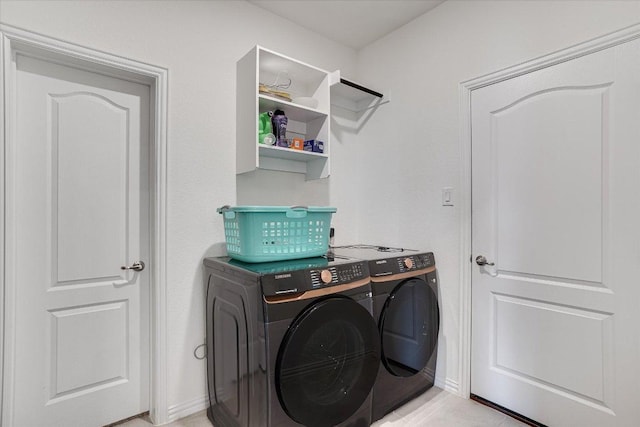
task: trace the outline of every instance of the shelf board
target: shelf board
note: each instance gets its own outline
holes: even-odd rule
[[[259,108],[260,112],[268,111],[278,109],[283,110],[289,119],[302,122],[308,122],[320,118],[329,116],[328,114],[320,110],[311,108],[263,94],[258,94],[259,102]]]
[[[324,158],[328,158],[328,155],[324,153],[318,153],[292,149],[281,147],[259,144],[259,152],[260,156],[279,158],[304,162],[307,162]]]

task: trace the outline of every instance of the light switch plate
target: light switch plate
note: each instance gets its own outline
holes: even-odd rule
[[[454,206],[454,189],[451,187],[444,187],[442,190],[442,206]]]

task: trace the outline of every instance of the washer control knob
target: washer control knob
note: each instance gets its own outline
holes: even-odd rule
[[[405,258],[403,261],[404,266],[409,269],[411,269],[414,265],[413,260],[410,258]]]
[[[328,270],[322,270],[320,275],[322,282],[326,284],[331,283],[332,279],[332,273]]]

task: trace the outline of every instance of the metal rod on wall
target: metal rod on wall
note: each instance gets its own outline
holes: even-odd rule
[[[379,98],[383,98],[383,94],[380,93],[367,88],[342,78],[340,78],[340,83],[344,84],[351,87],[369,94],[375,96]]]

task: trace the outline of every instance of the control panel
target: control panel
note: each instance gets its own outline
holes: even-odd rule
[[[299,293],[314,289],[331,286],[346,284],[364,279],[368,279],[369,275],[369,269],[366,261],[355,261],[355,262],[307,269],[266,275],[262,277],[263,294],[267,296]]]
[[[423,253],[399,256],[376,260],[370,262],[370,273],[372,277],[378,277],[426,269],[435,266],[435,261],[433,253],[429,252],[427,253]]]
[[[368,273],[365,263],[356,263],[352,264],[341,265],[324,269],[314,270],[309,271],[313,288],[329,285],[336,285],[343,284],[359,280],[368,277]]]

